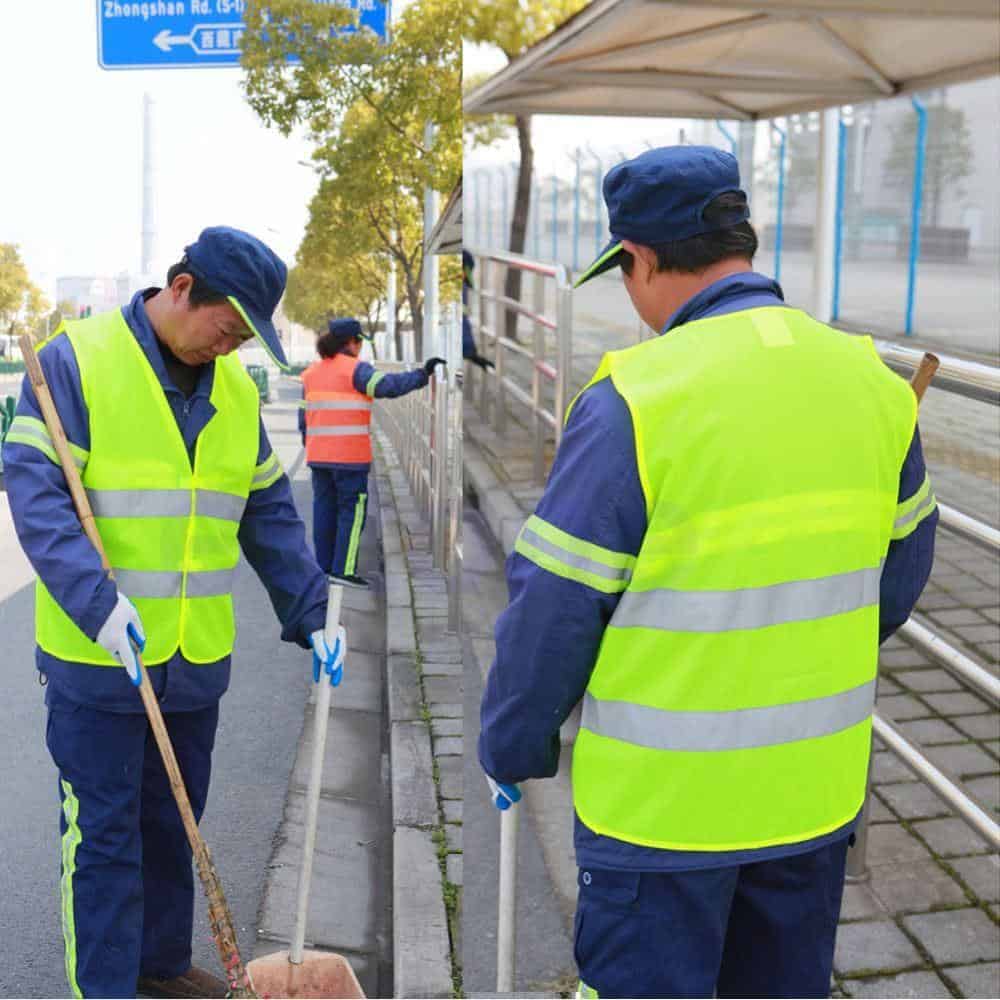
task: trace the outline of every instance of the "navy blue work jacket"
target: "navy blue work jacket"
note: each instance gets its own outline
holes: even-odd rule
[[[34,569],[60,606],[87,636],[94,640],[116,603],[117,588],[102,569],[97,552],[83,533],[62,472],[43,452],[26,444],[4,444],[4,470],[12,513],[19,539]],[[327,582],[304,538],[306,531],[295,507],[288,478],[284,473],[274,484],[250,494],[237,535],[244,555],[263,583],[282,626],[282,638],[309,649],[308,635],[325,625]],[[156,292],[155,288],[138,293],[121,312],[157,376],[191,457],[199,435],[217,411],[210,401],[215,363],[203,365],[194,393],[187,399],[170,379],[143,301]],[[124,670],[63,661],[37,648],[36,668],[48,678],[47,703],[64,699],[110,712],[143,712],[142,703]],[[150,678],[164,711],[192,711],[214,705],[229,685],[231,657],[209,664],[191,664],[178,652],[166,663],[149,669]],[[79,369],[69,338],[60,334],[38,354],[69,442],[90,450],[89,417],[81,386]],[[25,377],[16,414],[43,420],[31,382]],[[257,465],[269,459],[272,450],[262,420]]]
[[[559,766],[559,727],[585,692],[602,637],[621,595],[606,593],[549,572],[514,551],[506,563],[510,602],[496,623],[496,658],[488,677],[481,708],[480,761],[485,771],[501,782],[513,782],[554,776]],[[647,524],[644,496],[638,477],[633,428],[628,406],[607,377],[585,390],[573,408],[536,515],[575,537],[616,552],[638,555]],[[660,870],[720,867],[805,852],[849,835],[856,820],[825,836],[797,844],[735,852],[671,851],[635,845],[594,833],[577,818],[574,837],[578,864],[583,867],[640,870]],[[880,642],[906,620],[931,571],[936,509],[910,536],[891,542],[880,582]],[[779,284],[764,276],[747,271],[721,279],[696,294],[670,318],[661,334],[690,321],[753,308],[785,305]],[[912,496],[923,484],[925,471],[919,435],[916,431],[901,473],[899,500]]]

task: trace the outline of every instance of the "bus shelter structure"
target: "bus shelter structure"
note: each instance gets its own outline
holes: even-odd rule
[[[755,121],[814,111],[821,111],[812,312],[823,322],[832,319],[837,192],[837,139],[839,106],[910,94],[920,114],[919,92],[1000,73],[1000,0],[708,0],[596,0],[501,71],[470,92],[464,102],[465,114],[539,114],[701,118]]]

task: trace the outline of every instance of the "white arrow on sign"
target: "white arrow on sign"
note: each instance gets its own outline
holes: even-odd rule
[[[192,40],[191,36],[172,35],[169,29],[165,28],[158,33],[153,39],[153,44],[159,48],[162,52],[170,52],[174,45],[183,44],[190,44]]]
[[[187,44],[199,55],[211,56],[216,55],[224,56],[240,52],[239,45],[233,42],[237,32],[241,34],[246,26],[242,22],[208,25],[195,25],[190,35],[173,35],[166,27],[153,37],[153,44],[162,51],[168,53],[177,45]],[[200,35],[204,41],[207,34],[209,49],[205,47],[197,41]]]

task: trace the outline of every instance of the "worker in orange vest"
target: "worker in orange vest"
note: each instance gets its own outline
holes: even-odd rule
[[[368,582],[356,573],[357,555],[367,508],[367,480],[372,457],[370,430],[372,398],[396,398],[427,385],[435,366],[446,362],[433,356],[420,369],[398,373],[383,373],[358,357],[363,341],[367,339],[358,320],[351,318],[331,319],[327,331],[316,340],[319,358],[302,374],[304,399],[299,411],[299,427],[306,450],[306,461],[312,472],[314,505],[313,530],[315,552],[319,567],[339,583],[356,587],[368,587]]]

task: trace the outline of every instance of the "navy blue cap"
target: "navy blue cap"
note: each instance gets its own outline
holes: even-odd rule
[[[356,318],[334,318],[329,321],[328,326],[328,333],[339,339],[347,340],[354,338],[369,340],[372,338],[364,333],[361,323]]]
[[[575,287],[621,263],[623,238],[646,246],[683,240],[734,226],[750,218],[745,195],[740,188],[738,163],[734,156],[714,147],[684,145],[653,149],[613,167],[605,176],[603,188],[612,239],[575,283]],[[744,194],[744,205],[711,223],[703,217],[704,207],[726,191]]]
[[[196,242],[185,248],[186,260],[193,274],[213,290],[225,296],[279,367],[288,370],[288,363],[272,320],[273,314],[284,292],[287,274],[286,265],[268,246],[250,234],[234,228],[220,226],[203,229]]]

